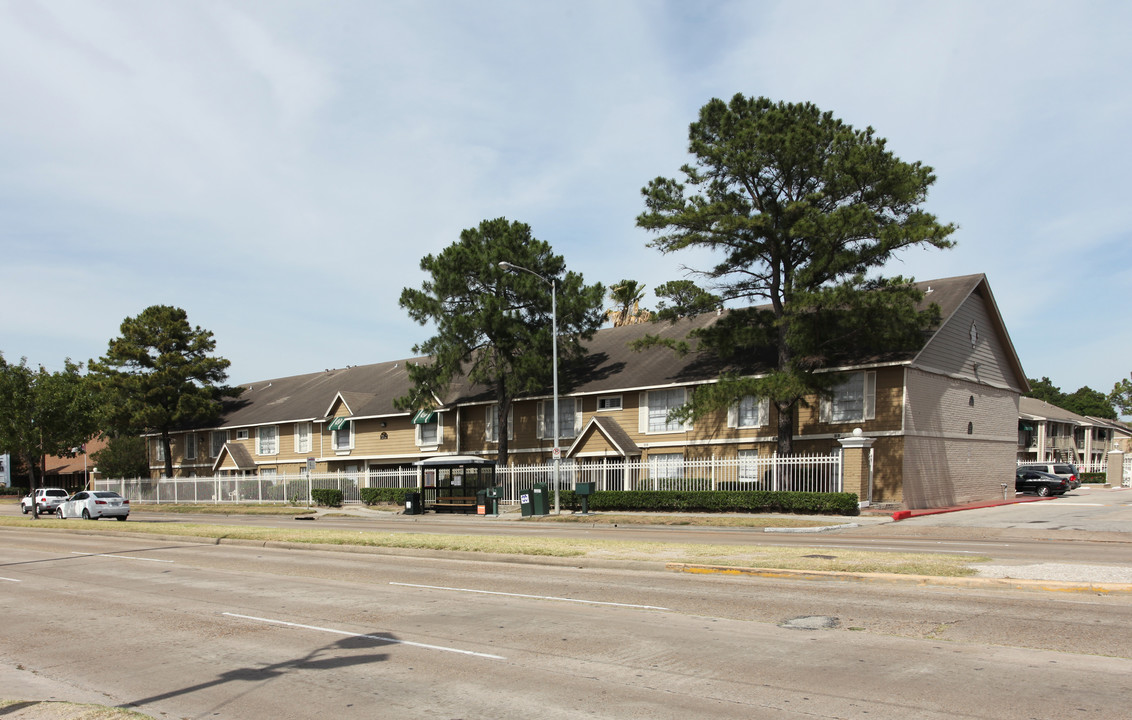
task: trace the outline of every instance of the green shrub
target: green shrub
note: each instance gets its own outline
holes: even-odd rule
[[[321,489],[311,489],[311,497],[317,506],[340,507],[343,502],[343,493],[340,489],[321,488]]]
[[[403,505],[407,494],[411,492],[420,492],[420,488],[364,488],[360,490],[360,496],[363,503],[367,505],[374,505],[384,503],[389,503]]]
[[[594,511],[717,512],[859,515],[858,496],[853,493],[825,493],[782,491],[599,491],[590,496],[587,507]],[[560,504],[573,510],[581,507],[580,499],[573,490],[560,492]]]
[[[1082,483],[1107,483],[1107,473],[1099,473],[1091,472],[1089,473],[1080,473],[1080,479]]]

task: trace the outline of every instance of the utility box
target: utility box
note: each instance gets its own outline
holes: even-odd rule
[[[596,482],[580,482],[576,484],[575,493],[579,498],[581,506],[581,514],[585,515],[589,514],[588,504],[589,496],[593,495],[596,489]]]

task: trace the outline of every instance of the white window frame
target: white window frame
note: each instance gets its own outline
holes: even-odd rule
[[[164,444],[160,436],[156,441],[156,446],[155,457],[157,462],[165,462],[165,455]]]
[[[494,404],[485,407],[485,441],[491,443],[498,443],[498,428],[499,408],[498,404]],[[508,417],[508,441],[514,440],[514,404],[512,403],[509,408]]]
[[[639,431],[643,434],[658,434],[686,432],[692,428],[690,423],[667,419],[667,415],[670,410],[685,404],[688,400],[688,389],[683,387],[644,391],[640,393]],[[659,421],[664,418],[663,424]]]
[[[189,433],[184,436],[185,442],[184,460],[195,460],[197,456],[197,436],[193,433]]]
[[[738,481],[744,483],[757,483],[759,480],[759,465],[757,461],[759,457],[759,452],[756,448],[752,450],[739,450],[737,454],[739,462],[738,471]]]
[[[581,398],[563,398],[559,397],[559,439],[566,438],[575,438],[581,432],[582,416]],[[537,407],[538,435],[539,439],[554,439],[553,408],[554,400],[544,400],[539,402]]]
[[[250,439],[250,431],[248,428],[236,429],[236,440],[246,440]]]
[[[597,411],[601,412],[606,411],[618,411],[623,409],[623,395],[611,395],[609,396],[600,396],[597,400]]]
[[[355,446],[356,432],[354,426],[354,420],[350,419],[344,422],[340,428],[331,431],[331,446],[334,451],[341,453],[353,450]]]
[[[279,451],[279,433],[278,426],[270,425],[268,426],[261,426],[257,428],[255,448],[255,454],[259,456],[271,456],[278,455]]]
[[[769,422],[769,414],[770,404],[769,399],[749,395],[744,397],[738,403],[733,403],[728,409],[728,428],[758,428],[767,426]],[[749,422],[754,414],[754,423]]]
[[[876,371],[859,371],[847,375],[832,391],[832,398],[822,398],[820,407],[821,421],[825,423],[836,424],[855,423],[875,419]]]
[[[440,412],[436,412],[434,422],[415,424],[415,442],[418,447],[439,447],[443,442],[443,414]],[[425,440],[423,431],[427,425],[429,427],[435,426],[435,440],[431,439]]]
[[[297,453],[306,454],[311,452],[312,446],[312,423],[308,422],[299,422],[294,424],[294,451]]]
[[[649,475],[651,479],[684,479],[684,457],[682,453],[676,453],[650,453],[648,459]]]
[[[208,457],[214,458],[218,457],[224,446],[227,443],[228,435],[227,431],[212,431],[210,434],[210,456]],[[219,445],[216,443],[219,439]]]

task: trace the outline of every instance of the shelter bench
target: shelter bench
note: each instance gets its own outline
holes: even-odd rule
[[[474,512],[476,508],[477,497],[473,496],[453,496],[439,498],[431,505],[436,512]]]

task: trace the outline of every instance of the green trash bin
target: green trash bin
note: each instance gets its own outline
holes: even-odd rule
[[[521,513],[523,517],[549,514],[547,486],[545,483],[539,483],[534,485],[528,490],[521,491],[520,496]]]

